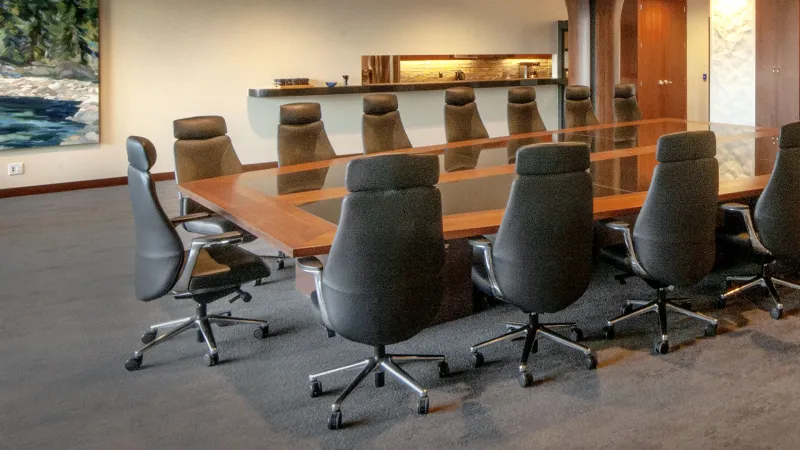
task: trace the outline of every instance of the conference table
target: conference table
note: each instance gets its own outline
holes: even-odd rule
[[[469,277],[471,254],[464,238],[496,232],[501,222],[512,182],[516,178],[514,164],[515,151],[519,146],[532,143],[577,141],[587,143],[591,149],[591,173],[594,186],[594,214],[596,219],[627,216],[637,213],[643,203],[656,164],[656,144],[659,136],[682,131],[713,130],[717,137],[717,158],[720,163],[720,201],[740,200],[758,196],[767,183],[778,151],[778,129],[690,121],[675,119],[653,119],[624,123],[599,125],[468,141],[393,151],[389,153],[430,154],[439,156],[441,172],[438,186],[442,195],[444,237],[449,241],[446,280],[449,297],[458,298],[465,306],[472,293]],[[358,154],[328,160],[181,183],[180,192],[284,252],[290,257],[321,256],[329,252],[336,230],[343,197],[347,194],[344,183],[347,162],[355,158],[372,157]],[[314,288],[309,278],[298,272],[297,287],[308,294]],[[464,311],[453,311],[452,316],[463,315]]]

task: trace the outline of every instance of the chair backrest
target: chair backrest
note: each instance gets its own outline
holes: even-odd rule
[[[278,166],[284,166],[331,159],[336,156],[321,119],[321,106],[317,103],[293,103],[280,106],[280,123],[278,127]]]
[[[585,292],[591,277],[593,228],[593,191],[591,177],[587,171],[590,165],[589,147],[582,143],[547,143],[524,147],[518,151],[516,166],[518,177],[513,183],[508,203],[493,248],[493,259],[496,277],[505,301],[515,305],[526,312],[548,313],[563,310],[577,300]]]
[[[364,152],[366,154],[401,149],[412,148],[411,143],[405,130],[398,109],[398,101],[395,94],[371,94],[363,97],[363,107],[364,113],[362,121],[362,129]]]
[[[656,156],[659,163],[655,169],[647,196],[633,230],[634,247],[644,269],[652,279],[666,285],[685,286],[697,283],[711,271],[715,258],[715,231],[718,208],[719,170],[716,154],[716,135],[710,131],[694,131],[665,135],[658,139]]]
[[[591,97],[591,92],[588,86],[571,85],[566,87],[565,96],[565,105],[566,127],[570,128],[597,125],[599,122],[594,112]]]
[[[613,105],[614,122],[627,122],[642,120],[642,115],[637,102],[635,84],[620,84],[615,86]]]
[[[508,90],[508,98],[507,115],[509,135],[537,132],[547,130],[539,112],[536,100],[536,90],[532,87],[515,87]],[[526,145],[536,144],[540,141],[536,138],[527,138],[523,139],[510,139],[508,145],[508,158],[510,164],[515,161],[517,150]]]
[[[169,293],[179,276],[184,256],[184,249],[179,236],[161,207],[150,172],[157,159],[156,151],[152,143],[145,138],[132,136],[127,141],[129,194],[132,203],[136,234],[135,285],[135,295],[140,300],[147,301],[159,298]]]
[[[227,135],[227,126],[224,118],[217,116],[201,116],[175,120],[173,124],[173,131],[175,139],[174,150],[176,181],[179,183],[241,173],[244,169],[233,147],[231,140]],[[182,215],[206,210],[198,204],[190,199],[185,199],[182,203]]]
[[[454,87],[446,90],[445,95],[445,122],[446,138],[448,143],[479,139],[488,138],[488,133],[481,119],[475,100],[475,96],[474,89],[470,87]]]
[[[370,345],[387,345],[408,339],[426,327],[436,315],[441,304],[443,293],[444,244],[443,238],[441,196],[435,185],[438,181],[439,165],[437,156],[398,154],[358,159],[348,162],[345,183],[349,194],[344,198],[338,227],[323,274],[323,292],[332,329],[347,339]]]
[[[779,140],[780,150],[769,182],[760,197],[756,205],[754,217],[757,230],[764,246],[778,258],[795,263],[800,260],[800,121],[782,126]]]

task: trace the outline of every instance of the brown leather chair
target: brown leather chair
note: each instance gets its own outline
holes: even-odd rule
[[[293,103],[280,106],[280,123],[278,127],[278,166],[284,166],[333,159],[336,155],[330,142],[321,119],[321,106],[317,103]]]
[[[363,97],[363,110],[362,129],[364,150],[364,154],[411,148],[411,143],[405,130],[398,109],[398,101],[395,94],[371,94]]]
[[[173,131],[176,141],[174,145],[175,172],[178,183],[242,173],[244,169],[233,147],[231,140],[227,135],[227,126],[224,118],[217,116],[200,116],[175,120],[173,124]],[[212,215],[208,218],[184,223],[186,231],[206,235],[214,235],[232,231],[242,231],[231,222],[217,215]],[[179,194],[181,216],[196,213],[210,213],[212,212],[192,200]],[[253,239],[248,235],[248,241]]]
[[[529,133],[541,131],[547,131],[539,111],[536,100],[536,90],[532,87],[515,87],[508,90],[508,104],[507,111],[509,135]],[[518,149],[526,145],[536,144],[541,141],[536,138],[527,138],[525,139],[511,139],[508,144],[508,157],[509,163],[514,163],[516,159],[516,154]]]
[[[445,122],[446,138],[448,143],[488,138],[488,134],[480,116],[475,99],[474,89],[470,87],[454,87],[446,90],[445,97]],[[444,166],[446,172],[472,169],[476,167],[481,150],[480,146],[465,147],[445,150],[445,159]]]
[[[591,92],[588,86],[571,85],[566,87],[565,100],[566,128],[570,128],[597,125],[599,122],[594,112],[591,97]]]
[[[642,119],[642,115],[637,102],[635,84],[620,84],[615,86],[613,105],[614,122],[628,122],[637,121]]]

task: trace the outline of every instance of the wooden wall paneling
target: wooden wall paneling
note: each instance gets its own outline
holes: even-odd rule
[[[590,0],[565,0],[568,12],[569,30],[569,84],[573,84],[590,86],[591,82],[591,9]]]
[[[662,87],[658,83],[662,78],[664,60],[661,48],[662,22],[661,15],[661,0],[639,0],[638,25],[638,38],[639,42],[638,57],[638,101],[644,119],[653,119],[661,117],[661,106]]]
[[[595,7],[595,67],[594,106],[596,115],[601,123],[613,123],[613,96],[615,81],[615,73],[616,37],[619,32],[619,21],[616,16],[617,4],[624,0],[596,0]]]
[[[621,13],[620,22],[620,83],[629,84],[638,84],[638,13],[637,0],[624,0]]]
[[[686,83],[687,75],[687,27],[686,0],[661,0],[662,35],[660,40],[663,50],[663,79],[667,84],[662,87],[662,117],[682,119],[686,119],[687,113],[687,87]]]
[[[777,25],[773,28],[780,31],[780,41],[777,45],[776,63],[778,70],[776,92],[776,114],[777,122],[774,126],[780,126],[800,120],[800,0],[780,0],[773,2],[778,5],[778,11],[776,15]]]
[[[778,12],[776,0],[756,0],[756,34],[755,38],[756,44],[756,122],[756,126],[777,127],[776,109],[777,98],[776,83],[776,59],[778,32],[775,25],[777,20]]]

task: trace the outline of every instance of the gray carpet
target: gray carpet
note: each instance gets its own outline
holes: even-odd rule
[[[430,389],[431,415],[417,416],[414,395],[388,378],[384,389],[365,382],[343,406],[346,429],[332,433],[325,428],[330,403],[354,374],[331,376],[322,383],[332,393],[317,399],[309,398],[306,374],[362,359],[370,350],[339,338],[327,339],[312,314],[307,300],[294,290],[293,267],[274,274],[267,286],[248,289],[255,295],[251,304],[233,304],[235,314],[269,319],[272,335],[264,341],[253,340],[249,326],[216,329],[222,363],[212,369],[203,366],[203,349],[191,332],[147,354],[141,371],[128,374],[122,366],[149,324],[190,315],[191,303],[166,299],[144,304],[132,296],[133,225],[125,186],[94,190],[1,200],[0,245],[2,252],[0,318],[0,448],[76,448],[81,449],[186,448],[515,448],[712,449],[800,448],[797,418],[800,414],[800,318],[791,311],[783,321],[772,321],[766,311],[746,298],[736,299],[724,312],[713,311],[711,304],[720,274],[691,293],[697,308],[721,319],[720,336],[702,339],[702,324],[672,316],[673,342],[682,344],[666,357],[650,357],[649,348],[656,335],[655,317],[646,317],[618,326],[618,339],[608,342],[598,338],[604,320],[617,314],[625,299],[651,295],[639,280],[620,287],[610,280],[612,271],[599,264],[590,292],[572,308],[547,320],[576,319],[589,336],[588,344],[597,350],[600,368],[586,372],[579,355],[545,342],[531,361],[536,385],[523,391],[514,379],[521,343],[504,343],[486,351],[487,366],[471,369],[468,345],[504,331],[503,323],[524,318],[511,307],[498,306],[464,319],[437,326],[390,350],[446,353],[454,376],[439,381],[435,365],[409,364],[406,369]],[[177,204],[173,183],[159,183],[160,195],[173,214]],[[786,296],[787,308],[797,308],[798,297]],[[270,250],[253,244],[260,254]],[[228,308],[223,300],[215,309]]]

